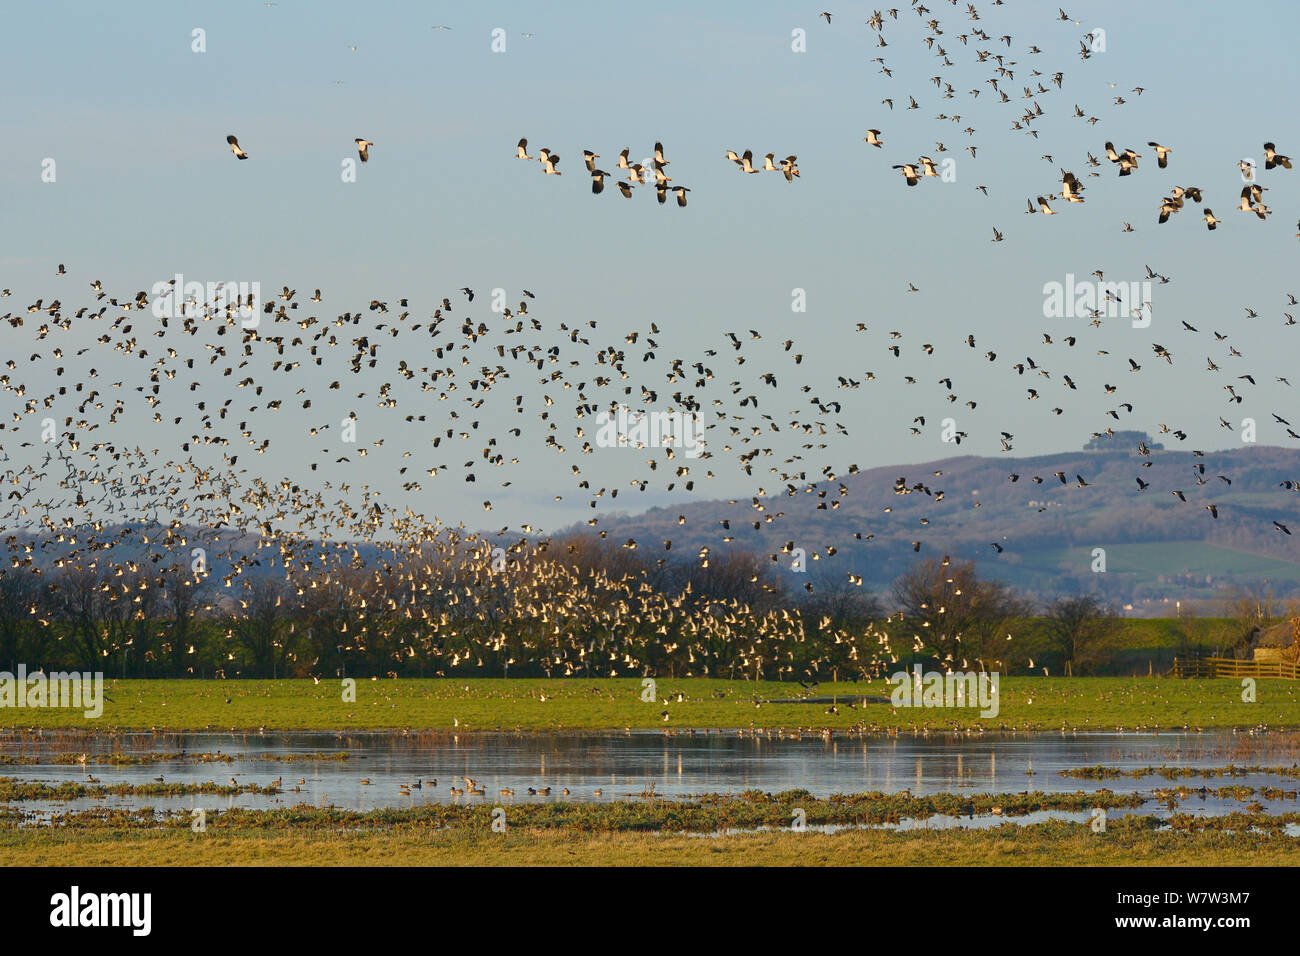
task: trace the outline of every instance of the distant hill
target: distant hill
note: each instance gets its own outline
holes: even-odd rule
[[[1300,489],[1300,450],[1255,445],[1196,456],[1192,451],[1162,450],[1147,438],[1148,457],[1137,452],[1143,433],[1131,433],[1124,442],[1091,444],[1092,449],[1031,458],[966,456],[859,471],[786,495],[755,499],[702,501],[602,517],[599,527],[613,540],[635,539],[641,552],[687,562],[704,546],[716,554],[733,547],[770,556],[793,594],[808,582],[821,589],[848,585],[848,574],[860,576],[865,592],[887,597],[891,584],[920,556],[944,555],[976,561],[980,574],[1000,579],[1027,597],[1047,600],[1064,593],[1092,591],[1141,615],[1173,616],[1175,603],[1223,597],[1225,587],[1270,585],[1278,597],[1300,596],[1300,493],[1281,486],[1287,480]],[[229,531],[201,534],[188,528],[189,543],[204,542],[212,575],[223,579],[241,557],[250,578],[279,575],[278,562],[258,550],[256,536]],[[134,561],[147,568],[159,541],[145,546],[133,536],[111,548],[113,561]],[[383,548],[369,542],[347,546],[365,564],[382,559]],[[48,567],[63,550],[45,541],[32,557]],[[806,573],[791,569],[797,548],[805,552]],[[1104,550],[1105,573],[1093,572],[1096,548]],[[556,534],[591,534],[582,523]],[[1274,520],[1290,526],[1292,536],[1277,531]],[[174,558],[188,563],[188,548],[181,548]],[[1216,520],[1206,508],[1212,503],[1219,511]]]
[[[605,518],[600,522],[611,538],[635,538],[653,552],[671,538],[674,552],[740,547],[777,555],[782,569],[791,569],[790,548],[804,548],[809,559],[807,577],[790,571],[789,583],[846,581],[848,572],[862,577],[865,589],[882,594],[916,557],[913,543],[919,540],[921,556],[940,554],[977,561],[981,573],[1001,579],[1028,595],[1047,599],[1059,593],[1098,589],[1107,598],[1149,610],[1157,604],[1221,596],[1224,585],[1271,583],[1278,595],[1300,592],[1300,494],[1280,486],[1284,480],[1300,481],[1300,451],[1260,445],[1196,456],[1190,451],[1163,450],[1148,441],[1149,457],[1139,455],[1136,442],[1095,443],[1092,450],[1029,458],[968,456],[865,470],[796,493],[752,501],[710,501]],[[1096,548],[1105,549],[1105,574],[1092,571]],[[1272,523],[1288,524],[1295,536],[1283,535]],[[1206,508],[1217,506],[1217,520]],[[908,492],[896,493],[896,481]]]

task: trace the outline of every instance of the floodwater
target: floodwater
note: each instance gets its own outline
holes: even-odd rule
[[[90,774],[101,784],[196,783],[281,785],[277,794],[94,797],[65,801],[23,801],[12,804],[40,816],[96,807],[169,810],[284,807],[302,804],[364,811],[434,802],[489,802],[493,805],[543,801],[612,801],[640,798],[648,792],[671,799],[706,793],[803,789],[816,796],[871,791],[912,794],[1107,791],[1143,793],[1151,798],[1137,811],[1111,810],[1111,817],[1128,812],[1167,814],[1163,800],[1150,796],[1153,788],[1241,786],[1295,791],[1300,779],[1277,774],[1166,779],[1158,775],[1091,780],[1060,776],[1060,770],[1098,765],[1124,770],[1152,766],[1219,768],[1227,766],[1295,767],[1300,757],[1300,734],[1275,732],[1013,734],[778,738],[731,732],[696,733],[646,731],[617,733],[363,733],[351,732],[115,734],[110,737],[70,737],[56,733],[0,734],[0,753],[23,760],[0,769],[9,778],[55,785],[64,781],[86,783]],[[1295,798],[1264,799],[1258,792],[1241,800],[1194,794],[1179,801],[1178,812],[1216,815],[1239,811],[1257,799],[1269,813],[1300,810]],[[183,753],[187,758],[140,764],[60,764],[52,761],[61,753]],[[451,787],[464,788],[466,775],[486,789],[486,796],[452,795]],[[197,761],[199,753],[232,756],[233,763]],[[310,759],[304,755],[347,753],[347,759]],[[1087,814],[1051,813],[1059,819],[1085,819]],[[952,818],[935,818],[928,825],[943,825]],[[527,791],[552,788],[548,796]],[[1037,813],[1020,822],[1044,819]]]

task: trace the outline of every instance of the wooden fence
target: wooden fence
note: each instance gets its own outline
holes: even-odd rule
[[[1179,678],[1279,678],[1300,680],[1300,663],[1284,661],[1261,661],[1211,657],[1196,659],[1174,658],[1172,676]]]

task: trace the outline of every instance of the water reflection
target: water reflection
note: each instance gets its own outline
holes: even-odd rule
[[[192,797],[105,797],[53,802],[22,802],[23,809],[56,811],[91,807],[260,808],[305,804],[363,810],[438,802],[612,801],[638,796],[653,785],[655,794],[676,798],[711,792],[807,790],[816,796],[867,791],[908,792],[914,796],[943,792],[1108,791],[1146,793],[1164,787],[1272,786],[1294,791],[1300,780],[1273,775],[1166,780],[1158,776],[1085,780],[1059,776],[1060,770],[1095,765],[1126,769],[1160,765],[1205,768],[1233,765],[1293,766],[1300,754],[1300,734],[1022,734],[1018,735],[770,738],[748,734],[668,735],[653,731],[624,733],[474,734],[316,732],[270,733],[121,734],[110,737],[76,738],[55,734],[0,735],[0,754],[37,761],[4,767],[5,776],[58,785],[61,781],[141,784],[161,778],[168,783],[235,782],[267,786],[282,778],[282,793]],[[1216,814],[1243,810],[1250,799],[1259,800],[1269,813],[1298,809],[1295,799],[1266,800],[1257,793],[1246,801],[1196,795],[1181,800],[1179,812]],[[53,762],[58,753],[185,753],[187,758],[140,764],[61,764]],[[466,788],[466,776],[485,789],[486,796],[452,796],[451,787]],[[231,763],[196,762],[199,753],[231,756]],[[302,759],[305,755],[347,753],[346,760]],[[1163,803],[1148,803],[1141,812],[1162,812]],[[527,794],[529,789],[551,788],[550,796]],[[259,759],[297,755],[292,761]]]

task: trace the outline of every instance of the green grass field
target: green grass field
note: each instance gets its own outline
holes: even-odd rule
[[[1169,678],[1059,678],[1008,677],[1001,679],[999,715],[983,719],[976,708],[894,708],[884,701],[848,706],[860,696],[888,697],[884,682],[823,684],[811,692],[820,698],[841,696],[839,703],[770,703],[807,694],[798,684],[697,679],[659,679],[655,702],[642,701],[643,686],[638,679],[406,679],[357,682],[355,701],[344,701],[341,682],[301,680],[107,680],[103,715],[97,720],[85,718],[80,710],[0,708],[0,726],[13,729],[126,730],[326,730],[401,729],[482,731],[519,729],[528,731],[717,728],[904,730],[1112,730],[1300,726],[1300,682],[1260,679],[1255,703],[1243,703],[1241,682],[1230,680],[1177,680]]]
[[[1162,577],[1167,578],[1189,574],[1203,582],[1207,575],[1216,579],[1226,576],[1240,576],[1287,585],[1300,582],[1300,564],[1282,559],[1259,555],[1214,545],[1202,540],[1130,543],[1118,542],[1111,544],[1101,541],[1096,546],[1105,548],[1107,560],[1107,573],[1131,576],[1140,584],[1152,584]],[[1070,548],[1033,551],[1034,560],[1060,568],[1076,567],[1090,560],[1090,548]]]

